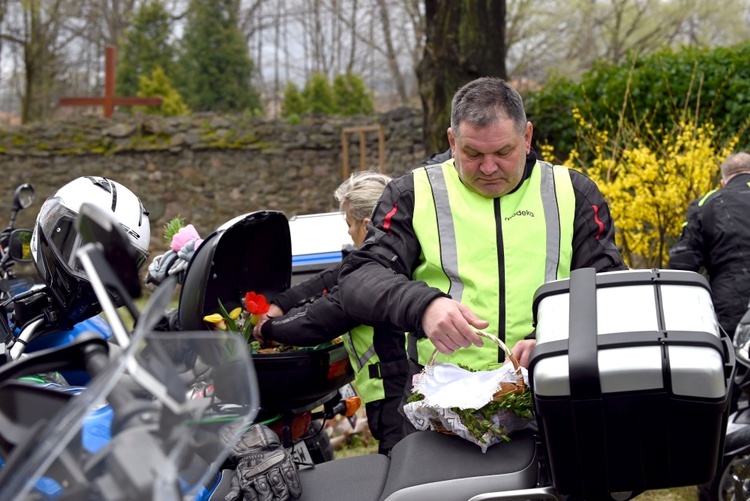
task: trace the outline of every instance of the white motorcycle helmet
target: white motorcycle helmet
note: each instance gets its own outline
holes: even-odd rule
[[[130,243],[137,253],[139,269],[149,256],[150,228],[148,214],[138,197],[124,185],[106,178],[95,176],[85,176],[74,180],[59,189],[45,201],[36,220],[30,244],[32,259],[39,274],[51,292],[56,305],[73,325],[102,311],[90,283],[76,256],[76,252],[82,245],[82,241],[76,230],[75,220],[83,203],[90,203],[111,214],[119,223],[127,235]],[[119,306],[122,301],[114,297]]]

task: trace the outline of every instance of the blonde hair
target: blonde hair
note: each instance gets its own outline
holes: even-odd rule
[[[354,173],[335,190],[334,195],[335,199],[339,202],[339,207],[342,213],[349,209],[349,213],[356,221],[361,221],[371,216],[374,208],[388,183],[393,179],[389,176],[373,171],[366,170]]]

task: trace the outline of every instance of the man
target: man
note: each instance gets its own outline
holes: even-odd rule
[[[732,337],[738,323],[747,308],[750,297],[750,154],[742,152],[730,155],[721,165],[722,188],[711,192],[692,203],[688,210],[680,237],[670,252],[670,268],[697,272],[704,267],[710,280],[714,307],[721,326]]]
[[[343,265],[339,280],[344,311],[363,322],[385,321],[409,333],[407,350],[410,374],[418,372],[436,348],[441,352],[437,359],[453,361],[482,371],[495,368],[504,362],[504,353],[491,342],[484,343],[474,329],[483,329],[502,338],[525,367],[536,341],[526,338],[533,332],[532,303],[535,290],[547,281],[568,277],[572,268],[593,267],[600,271],[627,269],[614,242],[614,229],[608,207],[596,185],[584,175],[564,167],[538,162],[531,146],[533,127],[526,117],[521,96],[505,81],[495,78],[480,78],[459,89],[452,101],[451,126],[447,132],[453,158],[441,164],[420,167],[390,183],[375,210],[364,245]]]

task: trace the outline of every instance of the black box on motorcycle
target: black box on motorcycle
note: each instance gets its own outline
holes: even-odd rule
[[[180,297],[179,317],[182,330],[202,330],[210,328],[202,318],[206,315],[219,312],[219,299],[227,312],[238,307],[247,292],[262,294],[270,301],[290,286],[292,261],[290,232],[287,217],[279,211],[257,211],[234,218],[223,225],[205,239],[191,261],[184,280]],[[254,367],[257,372],[263,408],[286,410],[318,406],[318,401],[336,391],[354,377],[344,344],[339,343],[323,349],[265,354],[253,354]]]
[[[640,491],[706,483],[712,478],[723,449],[735,355],[729,338],[720,331],[713,309],[708,282],[698,273],[670,270],[633,270],[597,274],[593,268],[572,271],[570,278],[547,283],[537,290],[533,305],[537,342],[528,368],[537,419],[543,438],[553,483],[560,493],[588,498],[608,497],[608,493]]]

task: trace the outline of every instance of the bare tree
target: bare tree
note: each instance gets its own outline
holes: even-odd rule
[[[664,47],[678,48],[686,44],[708,47],[720,44],[733,44],[748,39],[748,0],[718,0],[707,2],[699,0],[553,0],[542,2],[531,0],[508,0],[508,12],[506,18],[506,44],[509,74],[518,78],[527,77],[542,83],[551,73],[575,78],[592,67],[595,61],[608,61],[619,65],[628,54],[647,55]]]
[[[358,0],[353,0],[350,22],[350,33],[349,37],[350,41],[350,47],[348,59],[346,66],[346,72],[353,72],[355,61],[357,42],[356,31],[357,33],[357,22]]]
[[[65,69],[65,51],[79,35],[79,28],[71,20],[80,19],[79,7],[63,0],[8,0],[8,10],[4,20],[0,38],[9,46],[14,57],[14,61],[23,76],[19,92],[21,103],[21,120],[25,122],[42,119],[49,115],[55,104],[56,88],[59,83],[59,77]]]
[[[385,0],[378,0],[380,18],[386,50],[387,59],[391,74],[394,79],[401,102],[404,105],[408,103],[408,98],[404,81],[398,62],[391,34],[389,15]]]
[[[332,72],[353,71],[364,75],[372,85],[376,75],[382,74],[381,66],[386,69],[390,77],[388,81],[397,93],[401,104],[407,104],[409,99],[406,83],[405,74],[413,75],[414,61],[421,57],[422,35],[418,40],[410,39],[409,35],[423,26],[423,18],[419,17],[418,0],[376,0],[374,7],[364,6],[360,9],[360,4],[356,1],[348,3],[348,11],[339,7],[345,5],[332,0],[327,6],[329,15],[347,28],[349,33],[350,53],[345,66],[339,58],[333,61]],[[407,6],[416,10],[409,15],[405,10]],[[359,59],[355,56],[363,49],[365,51]],[[392,25],[394,18],[398,23],[397,28]],[[407,69],[401,69],[405,62]],[[395,37],[393,33],[398,33],[400,37]],[[418,25],[410,25],[409,21]]]
[[[248,45],[260,30],[273,26],[272,21],[275,16],[267,18],[262,15],[262,8],[263,0],[254,0],[238,5],[238,13],[239,27]],[[280,12],[277,8],[276,13]]]
[[[309,34],[311,40],[313,71],[323,73],[327,75],[329,70],[327,62],[326,51],[326,43],[323,25],[323,19],[322,4],[321,0],[311,0],[311,4],[313,20],[313,28]]]
[[[425,34],[425,23],[424,14],[421,8],[422,4],[420,0],[403,0],[405,19],[407,19],[412,31],[413,36],[410,37],[406,36],[403,38],[404,44],[408,47],[412,62],[412,67],[415,68],[418,66],[424,48]],[[409,32],[405,29],[401,31],[405,35]]]
[[[86,0],[81,3],[83,10],[82,14],[86,22],[87,29],[81,33],[89,42],[101,47],[108,45],[120,46],[126,29],[130,26],[133,14],[137,9],[140,0]]]

